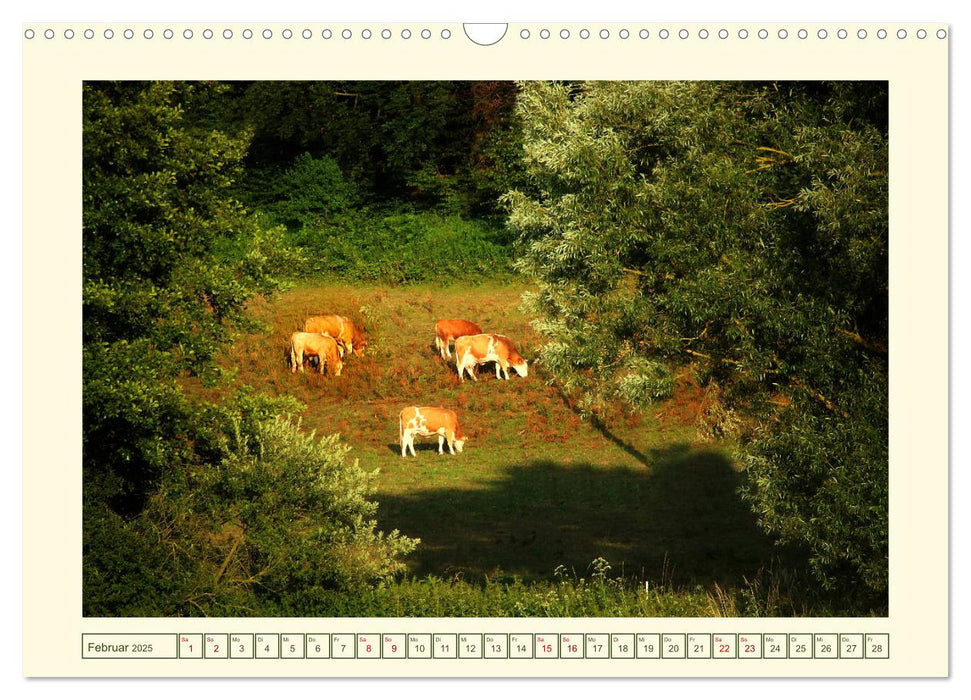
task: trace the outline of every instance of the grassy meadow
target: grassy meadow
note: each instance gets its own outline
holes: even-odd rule
[[[524,286],[517,284],[383,286],[325,283],[298,287],[276,297],[252,301],[249,312],[266,330],[243,336],[230,349],[224,362],[238,371],[237,381],[273,394],[293,396],[307,406],[301,418],[303,429],[321,434],[341,433],[364,469],[377,471],[378,523],[386,531],[396,529],[422,542],[407,561],[410,574],[468,581],[507,576],[526,581],[552,581],[556,576],[589,577],[594,559],[609,561],[609,574],[657,584],[732,588],[750,581],[771,564],[773,547],[736,493],[739,477],[727,446],[698,441],[694,422],[704,398],[702,391],[683,378],[673,398],[640,415],[619,412],[600,422],[582,418],[552,384],[541,365],[531,364],[528,378],[497,380],[490,364],[479,368],[479,381],[460,383],[453,363],[441,360],[434,347],[434,321],[457,316],[478,322],[485,331],[508,334],[528,360],[540,341],[519,308]],[[285,360],[288,337],[310,314],[341,313],[364,325],[369,343],[365,356],[347,358],[342,377],[290,373]],[[469,440],[462,455],[438,455],[436,439],[417,443],[418,457],[401,458],[398,440],[398,412],[407,405],[435,405],[454,409]]]

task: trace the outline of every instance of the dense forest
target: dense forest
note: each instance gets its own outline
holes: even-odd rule
[[[89,615],[554,615],[887,614],[888,561],[888,108],[885,82],[88,82],[83,87],[83,354],[84,614]],[[575,420],[635,457],[647,493],[685,463],[646,449],[662,426],[652,418],[697,396],[680,447],[727,456],[718,482],[732,491],[730,504],[686,479],[684,498],[711,498],[753,529],[755,560],[774,562],[758,583],[725,562],[749,556],[726,547],[699,548],[645,601],[640,578],[666,578],[650,554],[623,572],[589,541],[590,572],[566,576],[559,566],[526,578],[503,571],[514,562],[482,561],[489,575],[408,568],[430,534],[388,525],[376,493],[394,455],[375,439],[371,455],[347,435],[383,401],[417,400],[417,393],[463,403],[454,374],[427,380],[410,357],[389,370],[380,360],[409,351],[389,333],[419,305],[464,295],[470,312],[488,316],[503,298],[518,300],[494,322],[517,324],[533,363],[516,399]],[[283,355],[266,339],[296,329],[259,309],[292,307],[303,298],[345,306],[375,339],[355,378],[304,378],[291,389]],[[531,462],[495,456],[503,474],[563,470],[566,461]],[[635,509],[630,482],[621,480],[622,514]],[[354,410],[343,403],[352,389],[368,400]],[[274,367],[260,375],[236,359]],[[512,414],[507,392],[495,405]]]

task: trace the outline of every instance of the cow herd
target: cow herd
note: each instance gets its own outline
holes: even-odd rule
[[[509,379],[509,367],[525,378],[528,372],[527,361],[520,355],[511,339],[504,335],[484,332],[477,324],[462,319],[443,319],[435,324],[435,346],[444,361],[454,356],[459,379],[464,382],[466,373],[476,382],[478,365],[494,362],[497,378]],[[336,378],[341,375],[345,355],[353,354],[362,355],[367,342],[361,330],[348,318],[336,315],[307,317],[303,331],[294,332],[290,337],[288,359],[292,372],[303,371],[305,364],[316,364],[318,372],[322,374],[325,369]],[[455,412],[446,408],[410,406],[401,411],[399,417],[399,439],[402,457],[406,457],[409,450],[415,456],[414,437],[437,437],[439,444],[438,452],[443,455],[445,443],[453,455],[462,450],[467,437],[463,436]]]

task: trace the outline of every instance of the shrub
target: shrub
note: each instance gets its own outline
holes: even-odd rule
[[[280,400],[245,395],[226,407],[207,406],[198,418],[210,421],[210,431],[198,436],[199,453],[219,458],[173,466],[162,473],[159,486],[139,515],[126,522],[90,499],[85,510],[85,613],[101,615],[225,615],[268,614],[292,604],[290,598],[336,591],[354,591],[390,580],[402,570],[401,557],[413,550],[418,542],[395,531],[386,534],[377,530],[374,515],[378,504],[370,500],[376,473],[366,473],[348,458],[349,449],[336,434],[317,440],[288,419],[269,417],[284,407]]]
[[[264,171],[258,175],[250,177],[249,187],[257,205],[262,206],[273,219],[292,228],[320,226],[342,213],[351,210],[360,204],[360,194],[356,184],[345,178],[337,162],[328,156],[316,158],[307,152],[298,157],[290,168],[282,172]],[[255,182],[261,176],[265,181]]]
[[[307,261],[306,272],[310,275],[385,282],[393,284],[434,280],[459,280],[465,283],[474,283],[486,277],[511,274],[509,236],[504,228],[488,220],[473,220],[427,212],[383,212],[376,210],[366,210],[360,213],[346,214],[328,226],[306,227],[292,235]]]

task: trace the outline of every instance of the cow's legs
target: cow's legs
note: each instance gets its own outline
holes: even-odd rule
[[[410,449],[412,456],[416,456],[414,444],[414,433],[410,433],[408,436],[408,446]]]
[[[445,437],[439,433],[438,438],[438,452],[440,455],[444,453],[443,448],[443,444],[445,440]]]
[[[407,439],[406,435],[402,434],[401,437],[401,455],[403,458],[407,456]]]
[[[453,432],[450,437],[448,441],[449,450],[452,455],[456,455],[454,448],[455,433]]]

